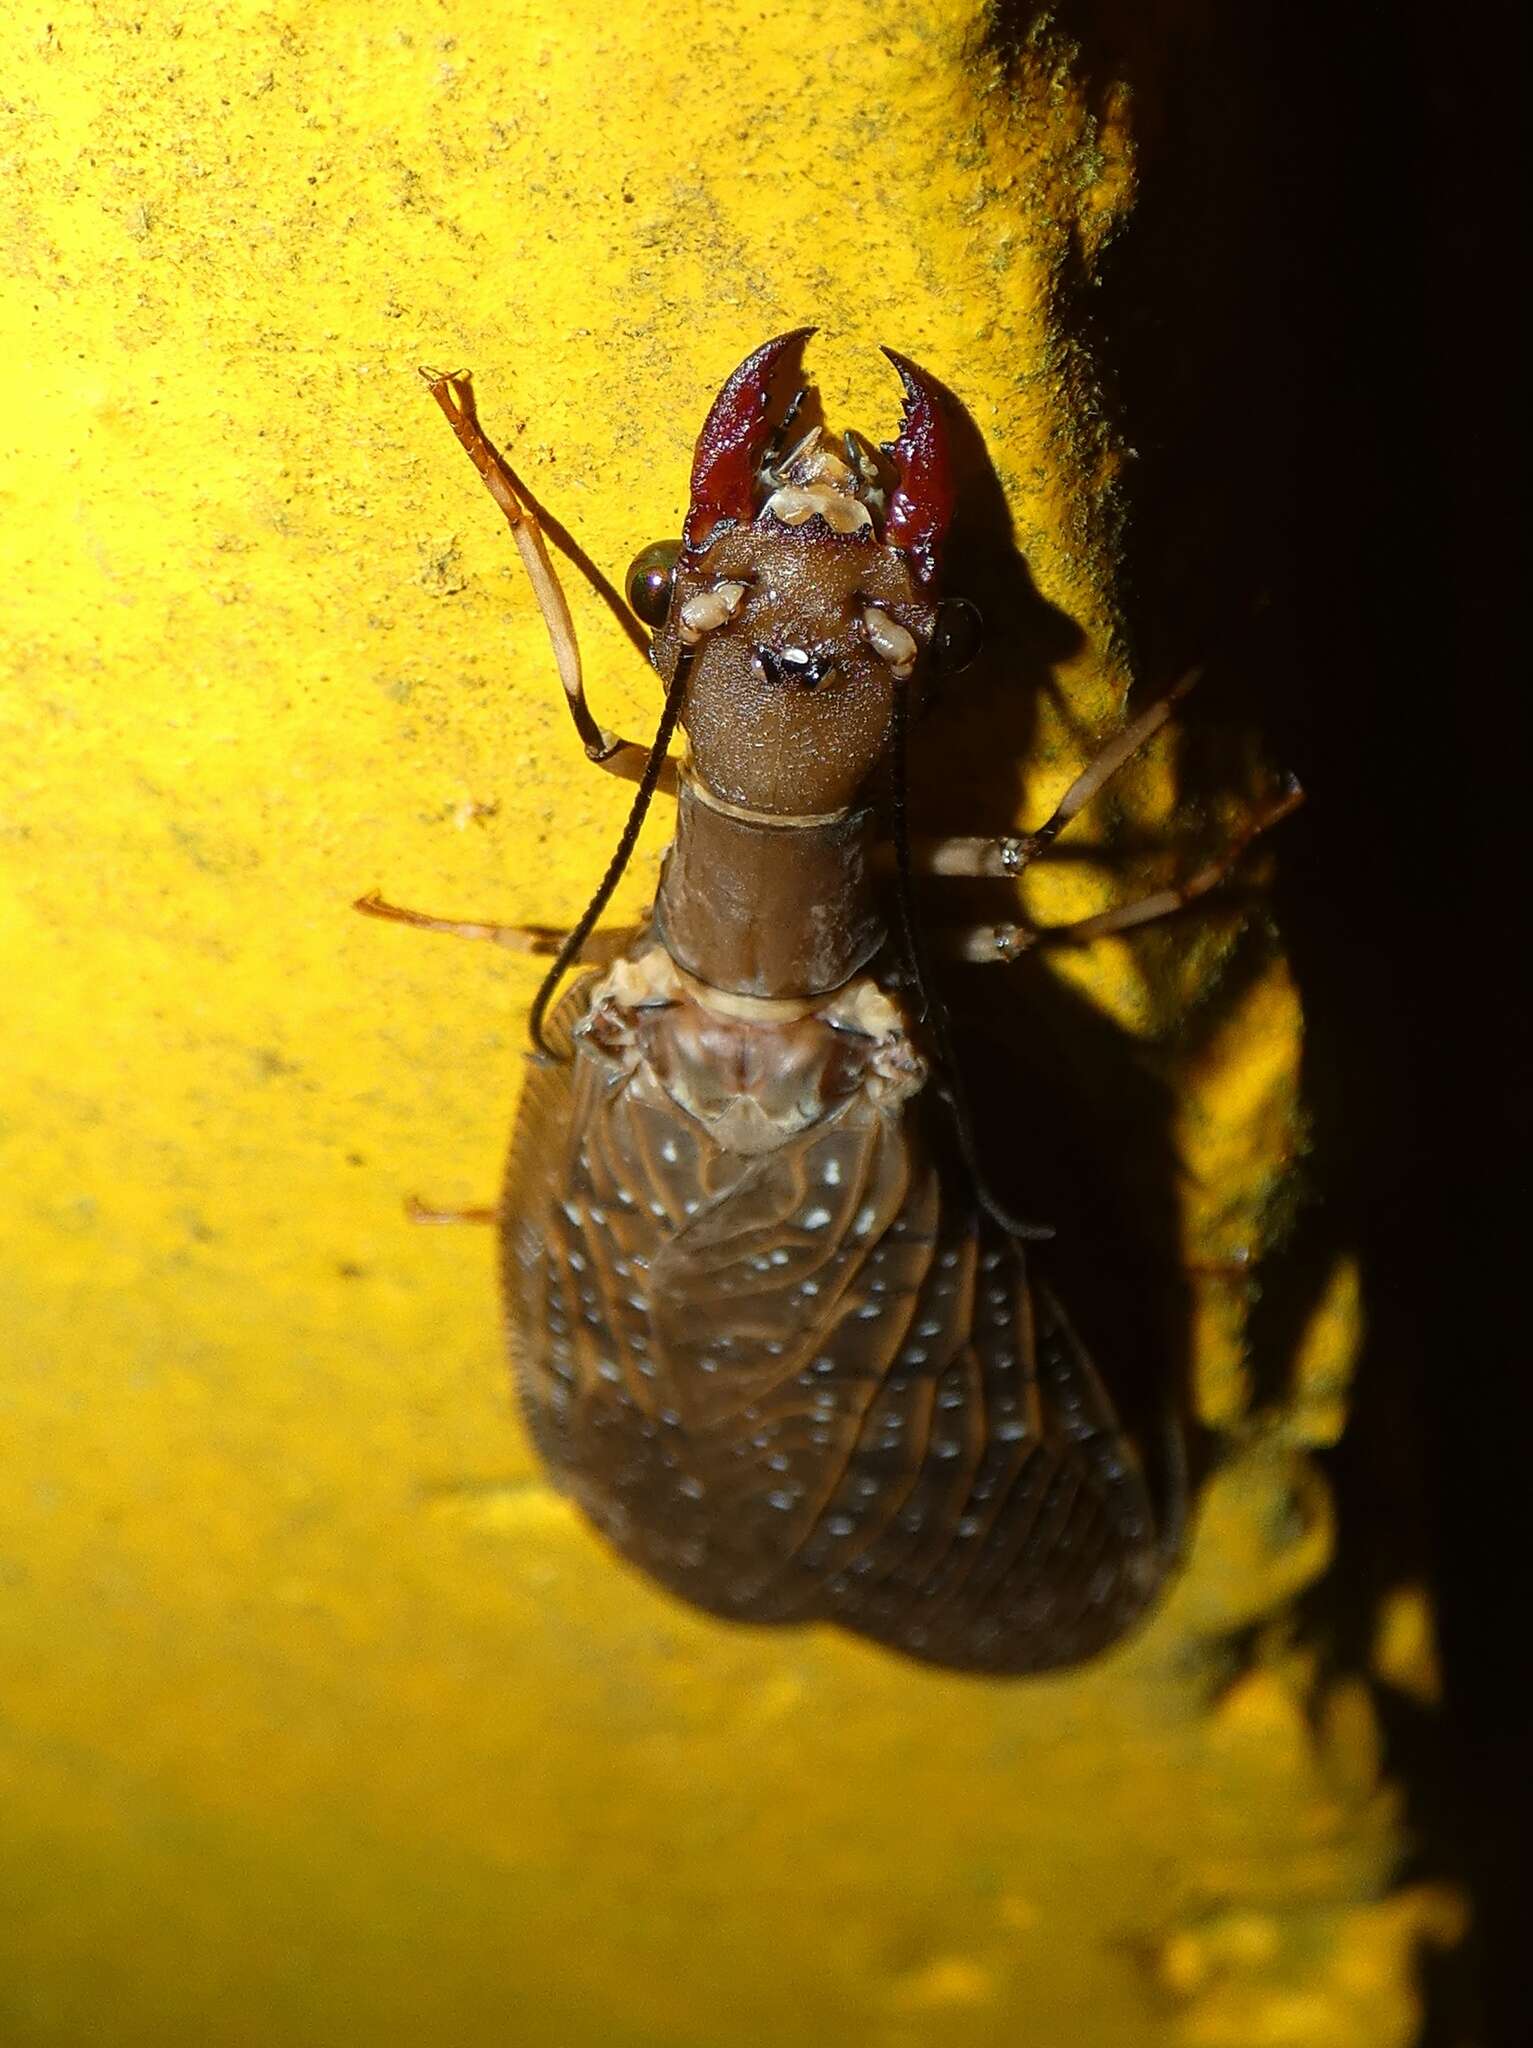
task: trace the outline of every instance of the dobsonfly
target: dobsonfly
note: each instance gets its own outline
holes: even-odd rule
[[[530,1015],[534,1048],[498,1207],[498,1224],[509,1340],[527,1423],[551,1476],[619,1552],[677,1595],[714,1614],[756,1623],[828,1621],[930,1664],[1001,1674],[1037,1671],[1089,1658],[1141,1617],[1174,1563],[1177,1514],[1158,1512],[1138,1448],[1037,1265],[1033,1229],[1001,1211],[980,1179],[940,1004],[930,994],[911,902],[913,874],[1017,876],[1164,722],[1186,682],[1155,703],[1088,764],[1041,827],[1021,836],[910,841],[904,818],[906,735],[933,673],[962,666],[977,646],[977,613],[941,592],[941,561],[955,497],[947,427],[934,381],[889,349],[905,395],[899,435],[880,452],[856,433],[834,446],[818,426],[794,438],[772,395],[811,328],[758,347],[723,385],[697,441],[683,537],[638,555],[626,585],[666,693],[650,747],[609,734],[588,710],[571,618],[528,496],[479,425],[469,376],[422,374],[508,521],[542,609],[573,718],[590,760],[638,784],[627,827],[592,903],[571,934],[432,917],[365,897],[368,913],[555,956]],[[1289,783],[1221,858],[1177,887],[1067,926],[992,925],[968,931],[956,949],[969,960],[1007,962],[1038,942],[1118,933],[1206,894],[1254,837],[1301,800]],[[677,797],[676,825],[650,915],[637,933],[595,931],[657,790]],[[580,959],[597,968],[556,1000],[564,972]]]

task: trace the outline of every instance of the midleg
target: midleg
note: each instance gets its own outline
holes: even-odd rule
[[[539,926],[528,926],[443,917],[394,905],[374,891],[356,900],[352,907],[365,915],[447,935],[484,940],[514,952],[549,958],[558,954],[566,935],[561,929]],[[630,947],[636,936],[633,927],[593,932],[582,949],[582,961],[593,966],[609,966]]]
[[[477,416],[470,372],[446,374],[423,368],[421,374],[490,493],[505,516],[545,622],[567,703],[589,760],[622,778],[637,781],[643,773],[649,750],[646,744],[627,740],[608,731],[595,720],[586,701],[579,649],[568,604],[552,563],[537,515],[508,463],[484,433]],[[668,763],[657,786],[675,795],[675,770]]]

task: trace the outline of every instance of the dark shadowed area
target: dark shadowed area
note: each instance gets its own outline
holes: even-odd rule
[[[1432,2040],[1461,2042],[1480,2022],[1481,1986],[1494,2009],[1513,1929],[1526,1914],[1521,1827],[1526,1699],[1508,1680],[1524,1556],[1528,1392],[1497,1336],[1521,1262],[1510,1241],[1516,1202],[1494,1197],[1496,1161],[1520,1162],[1530,1137],[1517,933],[1525,923],[1518,866],[1493,822],[1514,812],[1526,762],[1507,738],[1506,699],[1521,689],[1526,656],[1512,646],[1514,471],[1505,459],[1516,351],[1497,295],[1515,123],[1498,106],[1516,69],[1497,64],[1494,10],[1473,10],[1461,30],[1423,12],[1259,4],[1212,8],[1196,31],[1166,25],[1157,8],[1074,3],[1055,10],[1104,89],[1126,75],[1139,101],[1141,197],[1132,232],[1108,253],[1105,287],[1081,296],[1108,396],[1138,454],[1131,492],[1130,621],[1142,674],[1163,679],[1213,657],[1214,670],[1185,721],[1191,788],[1208,787],[1231,760],[1220,725],[1248,722],[1265,735],[1274,762],[1298,771],[1310,806],[1283,833],[1276,908],[1300,978],[1307,1021],[1315,1202],[1301,1215],[1258,1314],[1259,1353],[1282,1361],[1318,1285],[1329,1249],[1350,1242],[1361,1250],[1369,1332],[1347,1438],[1330,1461],[1341,1507],[1340,1568],[1312,1595],[1312,1628],[1342,1669],[1367,1665],[1377,1599],[1418,1574],[1435,1583],[1446,1671],[1446,1720],[1384,1693],[1393,1769],[1408,1788],[1418,1873],[1466,1874],[1476,1894],[1477,1937],[1433,1986]],[[1002,47],[1024,35],[1032,9],[999,7]],[[1513,2039],[1511,2007],[1482,2014],[1488,2040]]]

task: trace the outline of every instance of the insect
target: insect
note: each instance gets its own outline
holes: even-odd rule
[[[650,747],[607,733],[588,710],[571,619],[526,493],[479,425],[469,377],[428,374],[436,398],[508,521],[542,607],[575,724],[591,760],[638,783],[629,824],[592,904],[571,935],[435,918],[364,897],[369,913],[556,955],[531,1013],[534,1047],[496,1220],[511,1350],[528,1425],[550,1473],[617,1550],[675,1594],[718,1615],[759,1624],[828,1621],[931,1664],[994,1673],[1032,1672],[1090,1658],[1141,1616],[1170,1569],[1176,1542],[1106,1387],[1039,1269],[1034,1230],[1003,1212],[980,1181],[940,1006],[932,1001],[910,893],[913,874],[1018,875],[1167,718],[1182,685],[1121,732],[1030,835],[911,843],[903,816],[908,731],[934,674],[973,655],[978,615],[942,592],[942,559],[956,494],[939,390],[910,360],[885,350],[904,387],[901,429],[882,452],[856,434],[795,433],[773,394],[809,332],[802,328],[758,347],[723,385],[697,440],[684,534],[637,557],[627,584],[666,695]],[[957,950],[1000,965],[1047,937],[1081,942],[1155,917],[1216,886],[1246,843],[1300,799],[1293,786],[1259,813],[1235,848],[1179,888],[1043,933],[1021,922],[969,931]],[[676,829],[646,924],[617,936],[594,930],[656,792],[676,795]],[[565,970],[582,956],[595,970],[559,996]]]

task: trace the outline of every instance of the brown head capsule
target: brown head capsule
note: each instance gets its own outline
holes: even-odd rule
[[[556,977],[582,947],[608,964],[566,994],[553,1020],[565,1052],[529,1074],[499,1209],[509,1334],[527,1418],[551,1474],[622,1554],[689,1602],[739,1621],[835,1623],[927,1661],[999,1674],[1034,1671],[1091,1656],[1140,1616],[1168,1569],[1172,1545],[1111,1398],[1022,1240],[978,1187],[951,1103],[958,1092],[937,1004],[906,999],[923,950],[910,907],[912,876],[1018,874],[1166,717],[1181,685],[1089,763],[1050,819],[1026,837],[904,841],[902,740],[927,667],[973,653],[976,615],[941,596],[942,554],[955,499],[942,403],[929,377],[890,350],[906,403],[886,464],[858,434],[835,444],[817,426],[794,437],[776,389],[810,329],[761,346],[729,377],[700,432],[683,538],[639,556],[628,583],[666,687],[666,713],[650,750],[605,732],[587,710],[570,623],[530,506],[478,423],[467,378],[433,378],[433,391],[506,515],[542,602],[577,728],[593,761],[640,781],[631,822],[595,901],[561,950],[533,1014],[535,1036]],[[680,805],[651,920],[639,934],[591,935],[652,793],[673,789]],[[1061,933],[1073,943],[1145,920],[1213,888],[1229,860],[1174,889],[1077,926],[1041,932],[1020,923],[961,932],[953,950],[998,964]],[[548,935],[424,918],[366,899],[372,912],[550,951]],[[1299,799],[1290,789],[1261,812],[1230,855]],[[675,779],[665,751],[678,721],[689,747]]]

